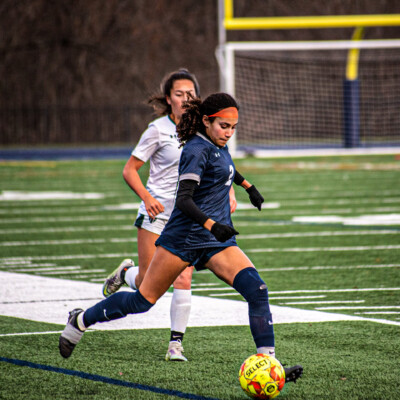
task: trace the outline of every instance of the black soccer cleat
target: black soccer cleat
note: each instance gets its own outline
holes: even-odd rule
[[[78,316],[83,310],[78,308],[73,310],[69,313],[68,321],[66,326],[59,339],[59,350],[62,357],[67,358],[71,355],[76,345],[82,337],[84,332],[77,328],[76,320]]]
[[[302,375],[303,371],[303,367],[300,365],[295,365],[297,366],[289,367],[284,367],[286,379],[285,377],[285,383],[292,382],[294,382],[295,383],[297,379],[299,379]]]

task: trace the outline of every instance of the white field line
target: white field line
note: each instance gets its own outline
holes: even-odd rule
[[[113,221],[114,220],[126,220],[128,219],[127,215],[106,215],[102,214],[102,215],[91,216],[69,217],[57,217],[51,218],[53,217],[43,218],[29,218],[29,224],[34,223],[38,223],[61,222],[75,222],[80,221],[78,222],[84,221],[84,222],[88,221],[107,220]],[[22,223],[26,224],[28,222],[26,218],[5,218],[0,220],[0,223],[4,224],[17,223]]]
[[[38,269],[36,265],[32,265],[31,268],[19,268],[17,269],[13,268],[18,272],[26,272],[35,273],[49,271],[60,271],[60,270],[64,271],[73,270],[78,270],[82,268],[79,266],[73,266],[57,267],[53,267],[39,268]]]
[[[311,299],[322,298],[326,298],[326,295],[317,295],[313,296],[283,296],[269,297],[270,300],[281,300],[298,299]]]
[[[245,253],[269,253],[292,252],[306,252],[329,251],[355,251],[378,250],[393,250],[400,249],[400,245],[390,245],[386,246],[360,246],[338,247],[310,247],[288,248],[276,248],[254,249],[247,249]],[[97,253],[99,254],[70,254],[55,256],[37,256],[15,257],[6,257],[0,258],[0,264],[13,262],[16,263],[22,261],[63,260],[91,259],[96,258],[109,258],[132,257],[137,257],[137,253],[117,253],[103,254]]]
[[[388,229],[384,230],[371,230],[349,231],[333,231],[311,232],[297,232],[289,233],[267,234],[261,234],[239,235],[236,239],[257,239],[280,238],[291,238],[312,237],[335,236],[352,236],[373,235],[400,234],[400,230],[392,229]],[[251,225],[251,223],[248,224]]]
[[[378,163],[364,162],[326,161],[296,161],[278,162],[268,157],[268,160],[254,159],[241,161],[241,166],[246,166],[249,168],[258,168],[263,170],[273,168],[281,168],[285,167],[297,170],[317,170],[322,173],[332,173],[333,171],[346,172],[347,170],[352,173],[356,172],[384,170],[391,170],[400,168],[399,164],[394,162],[386,162]],[[301,156],[310,153],[310,151],[298,150],[292,150],[282,151],[270,150],[272,151],[267,151],[271,158],[283,153],[287,154],[289,157],[294,155]],[[320,155],[326,155],[325,150],[314,150],[311,152]],[[386,148],[390,153],[385,154],[395,154],[400,150],[393,148]],[[337,155],[339,154],[334,150],[332,152]],[[379,149],[371,149],[374,150],[379,152]],[[348,153],[346,148],[346,155]]]
[[[119,210],[135,210],[139,208],[140,204],[138,203],[134,203],[130,204],[119,204],[110,206],[104,205],[83,207],[83,206],[76,207],[72,206],[67,208],[62,208],[58,207],[53,209],[48,207],[44,208],[34,207],[29,208],[25,207],[11,207],[11,209],[0,209],[0,214],[12,214],[16,215],[33,214],[63,214],[78,213],[110,211]],[[400,203],[400,197],[384,198],[375,198],[368,199],[343,199],[309,200],[287,200],[283,201],[283,206],[323,205],[341,205],[356,204],[391,203]]]
[[[378,309],[400,309],[400,306],[357,306],[353,307],[349,306],[344,306],[342,307],[318,307],[314,309],[319,310],[354,310],[367,309],[371,310]]]
[[[313,192],[302,192],[298,189],[294,192],[290,191],[290,196],[286,197],[281,196],[286,192],[279,189],[279,196],[275,199],[273,193],[269,193],[268,198],[272,201],[283,201],[297,199],[325,199],[329,201],[336,198],[340,199],[342,198],[362,198],[366,201],[365,196],[372,196],[371,201],[384,201],[387,196],[395,196],[400,195],[400,190],[382,190],[377,193],[376,189],[369,191],[364,188],[359,190],[337,191],[329,188],[327,189],[314,190]],[[54,206],[65,205],[67,201],[46,201],[46,206]],[[4,201],[0,203],[0,208],[9,208],[10,206],[14,208],[16,202]],[[87,202],[68,200],[68,204],[72,207],[77,206],[84,206]],[[265,192],[271,192],[271,186],[257,186],[259,190],[265,190]],[[44,201],[30,201],[29,204],[33,204],[42,205]]]
[[[365,269],[396,268],[400,267],[400,264],[382,264],[380,265],[366,265],[344,266],[309,266],[297,267],[265,268],[261,269],[257,268],[258,272],[264,272],[285,271],[309,270],[335,270],[339,269],[346,270]]]
[[[309,199],[313,198],[320,199],[327,199],[347,197],[348,198],[362,198],[373,195],[374,198],[379,198],[381,199],[387,196],[393,196],[400,195],[400,191],[396,190],[383,190],[378,192],[377,193],[375,189],[370,191],[362,189],[358,190],[346,191],[336,191],[333,189],[323,189],[315,190],[312,192],[302,192],[297,190],[289,195],[291,196],[285,197],[283,196],[284,192],[279,191],[279,196],[275,201],[281,201],[297,199]],[[271,191],[271,187],[257,187],[258,189],[267,193]],[[268,198],[274,201],[272,193]]]
[[[47,208],[31,207],[32,208],[24,207],[8,207],[12,209],[0,209],[0,214],[14,214],[18,215],[31,214],[64,214],[79,213],[98,212],[100,213],[106,211],[133,210],[139,209],[140,203],[130,203],[129,206],[124,204],[119,204],[111,206],[104,205],[94,206],[82,206],[76,207],[72,206],[67,208],[60,208],[62,207],[53,208],[45,207]]]
[[[218,286],[221,284],[219,283],[192,283],[191,287],[201,287],[214,286]]]
[[[290,233],[266,234],[239,235],[238,239],[243,240],[279,238],[294,238],[309,237],[352,236],[375,235],[400,234],[400,230],[374,230],[352,231],[335,231],[313,232],[300,232]],[[114,243],[137,242],[137,238],[111,238],[107,239],[79,239],[57,240],[27,241],[20,241],[0,242],[0,246],[16,246],[57,245],[64,245],[89,243]]]
[[[52,263],[48,263],[32,264],[32,263],[28,261],[29,262],[22,262],[16,265],[15,264],[15,263],[11,264],[3,263],[5,264],[0,264],[0,268],[14,269],[15,270],[16,269],[20,271],[20,268],[26,268],[27,272],[37,268],[45,267],[49,267],[49,270],[53,270],[55,268],[64,268],[69,267],[71,266],[57,267],[57,264]],[[73,266],[76,267],[80,267],[78,266]]]
[[[56,334],[60,334],[64,331],[44,331],[42,332],[30,332],[14,333],[0,334],[0,337],[19,336],[24,336],[37,335]]]
[[[71,271],[61,271],[46,272],[36,274],[38,275],[65,275],[80,274],[84,273],[87,274],[91,274],[104,273],[107,271],[104,269],[97,269],[87,270],[79,269],[81,270]]]
[[[400,311],[372,311],[369,311],[365,312],[356,312],[353,314],[391,314],[395,315],[400,314]]]
[[[86,243],[87,244],[112,243],[138,242],[136,238],[110,238],[108,239],[79,239],[57,240],[53,240],[31,241],[22,241],[4,242],[0,242],[0,246],[31,246],[46,245],[44,246],[53,245],[67,245],[76,244],[78,245]]]
[[[400,212],[400,207],[383,207],[361,208],[357,207],[355,208],[346,208],[324,209],[315,208],[311,209],[302,209],[304,210],[294,209],[278,210],[276,209],[272,210],[268,210],[269,214],[278,215],[303,215],[301,214],[309,215],[311,212],[319,214],[351,214],[370,213],[375,212],[373,213]],[[253,216],[258,213],[255,211],[259,212],[255,207],[250,213],[248,209],[244,212],[237,210],[234,214],[239,213],[241,217],[246,216]],[[267,212],[265,209],[264,212]]]
[[[129,225],[117,225],[113,224],[106,226],[94,226],[68,227],[46,228],[37,228],[15,229],[0,229],[0,234],[16,234],[49,233],[74,232],[79,232],[92,231],[96,232],[101,231],[109,231],[118,230],[116,231],[125,230],[132,230],[132,232],[137,232],[133,224]]]
[[[358,246],[326,247],[304,248],[273,248],[247,249],[245,253],[254,253],[275,252],[313,252],[336,251],[356,251],[379,250],[389,250],[400,249],[400,245],[382,245],[378,246]]]
[[[4,262],[11,263],[9,262],[18,263],[21,261],[31,261],[52,260],[63,260],[86,259],[109,258],[116,258],[118,259],[122,257],[124,258],[129,257],[136,257],[139,255],[136,253],[117,253],[101,254],[79,254],[71,255],[49,256],[38,256],[16,257],[10,257],[0,258],[0,266]]]
[[[351,288],[352,289],[334,289],[298,290],[274,291],[268,291],[269,295],[293,294],[304,293],[340,293],[355,292],[388,291],[400,291],[400,288],[359,288],[355,289]],[[228,286],[223,288],[206,288],[202,289],[196,288],[191,291],[223,291],[221,290],[231,291],[236,290]]]
[[[289,302],[283,302],[278,304],[293,305],[297,305],[316,304],[339,304],[350,303],[354,304],[359,303],[363,303],[366,301],[364,300],[348,300],[350,301],[344,300],[334,300],[330,301],[309,301]]]
[[[337,199],[315,200],[306,200],[302,201],[292,200],[284,201],[280,200],[283,206],[291,206],[314,205],[329,205],[327,204],[340,205],[365,204],[384,203],[388,204],[393,203],[400,203],[400,197],[396,197],[392,198],[386,198],[356,199],[358,200],[352,199]]]

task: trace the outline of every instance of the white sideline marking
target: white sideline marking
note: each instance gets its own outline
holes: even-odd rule
[[[105,197],[103,193],[78,193],[62,191],[42,191],[44,192],[36,191],[3,191],[0,195],[0,201],[20,201],[43,200],[49,200],[60,199],[64,200],[79,199],[102,199]]]
[[[292,221],[296,222],[307,223],[340,223],[344,225],[369,225],[367,226],[376,225],[400,225],[400,214],[383,214],[381,215],[362,215],[354,217],[344,217],[335,215],[317,216],[301,216],[293,217]]]
[[[79,307],[86,309],[102,299],[100,284],[41,277],[7,272],[0,272],[0,280],[8,283],[1,291],[3,302],[0,298],[0,315],[26,319],[35,321],[65,325],[69,310]],[[192,296],[192,307],[188,326],[194,327],[207,326],[248,325],[248,307],[246,302],[224,299],[216,299],[208,297]],[[137,315],[130,315],[125,318],[93,326],[94,329],[103,330],[164,328],[170,328],[170,311],[171,293],[166,293],[148,313]],[[271,305],[275,323],[293,323],[337,321],[373,321],[387,324],[400,325],[400,323],[391,321],[370,319],[362,317],[310,310],[303,310]]]

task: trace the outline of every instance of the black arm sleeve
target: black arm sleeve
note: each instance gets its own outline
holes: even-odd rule
[[[236,170],[235,169],[234,182],[237,185],[241,185],[245,178]]]
[[[185,215],[193,220],[202,227],[209,217],[200,210],[193,200],[193,195],[198,183],[193,180],[184,180],[179,182],[179,186],[176,199],[176,205]]]

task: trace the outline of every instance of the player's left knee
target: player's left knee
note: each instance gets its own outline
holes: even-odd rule
[[[234,278],[233,286],[246,300],[249,304],[249,314],[252,316],[262,316],[269,313],[268,292],[267,286],[258,273],[256,269],[251,266],[240,271]]]

